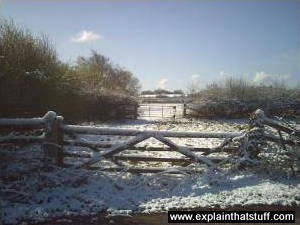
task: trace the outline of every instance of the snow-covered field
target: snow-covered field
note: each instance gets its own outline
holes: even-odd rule
[[[40,146],[35,145],[19,148],[2,148],[0,157],[7,157],[14,152],[18,152],[22,160],[13,159],[17,162],[5,166],[1,165],[1,171],[7,174],[17,174],[22,172],[23,176],[18,179],[1,174],[1,181],[2,215],[4,223],[11,224],[19,224],[23,221],[40,221],[67,215],[91,215],[101,212],[106,212],[110,215],[163,212],[172,209],[188,209],[206,207],[219,207],[224,208],[236,206],[270,205],[293,206],[300,206],[300,175],[292,175],[288,173],[259,165],[255,168],[241,171],[234,170],[229,173],[211,173],[187,175],[172,175],[163,173],[135,175],[124,172],[116,173],[107,173],[96,171],[88,171],[81,169],[68,169],[52,168],[48,172],[41,168],[39,159],[40,155]],[[180,119],[182,120],[170,121],[129,120],[119,122],[102,124],[86,123],[84,125],[107,127],[132,128],[140,130],[204,131],[209,132],[240,131],[247,126],[245,120],[194,120]],[[199,147],[214,147],[221,141],[216,139],[174,138],[174,142],[181,145]],[[125,141],[129,137],[82,135],[81,138],[85,140],[98,141],[120,142]],[[142,153],[144,154],[180,157],[180,153],[166,152]],[[163,145],[154,139],[149,139],[140,144],[146,146],[161,146]],[[160,166],[171,166],[167,163],[160,163]],[[84,149],[77,148],[78,152]]]

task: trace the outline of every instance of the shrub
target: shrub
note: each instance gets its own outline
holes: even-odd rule
[[[0,117],[35,116],[40,116],[49,110],[54,110],[69,120],[106,119],[121,118],[125,116],[126,110],[119,108],[127,106],[136,106],[136,101],[132,96],[137,94],[139,87],[138,81],[130,72],[113,65],[108,58],[93,51],[90,58],[80,57],[76,65],[72,66],[59,61],[57,54],[53,46],[49,40],[45,35],[39,36],[34,35],[28,30],[15,24],[13,21],[1,20],[0,22]]]
[[[48,86],[55,85],[59,75],[58,70],[59,68],[56,53],[46,36],[38,37],[34,36],[27,30],[18,26],[11,21],[1,20],[0,25],[0,84],[1,114],[8,115],[14,112],[19,113],[27,113],[29,107],[31,108],[30,111],[34,111],[37,106],[41,104],[44,98],[45,91]]]
[[[214,82],[210,84],[203,90],[201,90],[191,96],[192,100],[192,104],[189,105],[193,110],[189,113],[193,116],[200,117],[243,117],[247,116],[256,109],[260,108],[267,112],[270,115],[274,115],[291,116],[300,115],[300,90],[288,88],[283,83],[275,82],[271,85],[256,85],[248,82],[242,79],[228,78],[220,84]]]
[[[139,88],[140,88],[138,80],[134,77],[133,77],[132,73],[110,62],[110,59],[92,50],[90,57],[79,57],[75,66],[77,79],[80,81],[84,90],[89,90],[89,92],[93,92],[98,93],[99,89],[101,91],[106,90],[104,91],[114,92],[122,94],[133,95],[133,96],[137,95]]]

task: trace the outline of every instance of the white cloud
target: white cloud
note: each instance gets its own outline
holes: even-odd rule
[[[95,41],[101,39],[102,37],[98,34],[91,30],[82,30],[82,31],[78,33],[79,34],[75,35],[76,36],[70,39],[74,42],[76,42],[83,43],[91,41]]]
[[[194,81],[198,81],[200,79],[200,75],[198,74],[192,74],[191,76],[191,80]]]
[[[227,78],[234,77],[234,74],[232,73],[227,72],[223,70],[219,72],[219,76],[221,80],[223,80]]]
[[[226,76],[226,75],[225,71],[220,71],[220,75],[222,78]]]
[[[270,78],[270,74],[267,74],[263,71],[259,72],[257,72],[254,77],[253,82],[256,83],[262,83],[266,81],[266,80]]]
[[[157,87],[161,89],[166,89],[167,83],[168,83],[168,79],[164,78],[163,78],[159,80],[157,84]]]
[[[279,74],[268,74],[263,71],[256,73],[253,79],[253,82],[257,84],[271,84],[275,82],[288,82],[290,80],[291,76],[289,74],[285,75]]]

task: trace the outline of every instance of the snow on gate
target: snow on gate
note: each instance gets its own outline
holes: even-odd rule
[[[20,130],[44,129],[44,134],[41,136],[15,136],[1,137],[0,143],[41,143],[46,157],[54,159],[57,165],[64,167],[83,168],[96,169],[106,171],[122,171],[148,173],[152,173],[164,171],[169,168],[147,168],[132,167],[123,163],[124,161],[139,162],[164,162],[179,163],[181,166],[175,168],[177,172],[183,171],[188,172],[192,172],[187,166],[194,163],[204,165],[215,170],[219,170],[217,163],[231,160],[231,154],[241,151],[244,159],[248,160],[258,151],[250,151],[246,148],[254,148],[263,139],[295,145],[289,140],[284,140],[280,137],[265,135],[261,126],[261,122],[273,127],[278,128],[285,132],[290,133],[295,132],[266,117],[262,111],[258,110],[255,115],[257,116],[258,127],[248,132],[186,132],[155,130],[144,130],[108,128],[91,126],[67,125],[63,123],[63,117],[57,116],[55,112],[48,112],[43,118],[23,119],[4,119],[0,120],[0,128],[8,128],[16,130]],[[212,148],[207,147],[195,148],[179,145],[172,139],[177,138],[222,139],[221,144]],[[81,137],[82,135],[102,135],[132,137],[120,142],[89,141]],[[180,154],[181,158],[167,157],[153,157],[153,154],[148,153],[155,151],[172,151]],[[166,147],[145,147],[137,145],[150,138],[162,143]],[[64,161],[66,157],[71,158],[75,158],[75,164],[69,164]],[[218,152],[227,153],[224,157],[215,157],[211,155]],[[103,167],[105,161],[109,161],[109,167]],[[146,153],[142,155],[131,154],[132,152]],[[74,151],[76,146],[81,147],[80,151]],[[85,152],[82,148],[91,150]],[[99,166],[93,167],[101,162]],[[246,139],[247,143],[243,143]]]
[[[132,167],[124,164],[123,161],[140,162],[144,161],[178,163],[183,166],[171,168],[176,172],[184,171],[187,172],[193,172],[187,166],[193,163],[206,165],[207,167],[217,169],[215,163],[225,158],[209,157],[210,154],[220,151],[232,151],[232,149],[223,149],[223,146],[217,146],[213,149],[209,148],[190,148],[176,144],[171,138],[202,138],[225,139],[225,141],[242,135],[242,133],[236,133],[232,132],[226,133],[190,132],[186,132],[154,130],[144,130],[108,128],[89,126],[69,125],[63,124],[63,117],[57,116],[55,112],[49,111],[43,118],[23,119],[6,119],[0,120],[0,127],[5,128],[12,128],[15,130],[22,129],[20,130],[44,129],[44,134],[41,136],[24,136],[14,137],[10,136],[1,138],[0,143],[41,143],[46,157],[51,158],[58,165],[63,167],[82,168],[96,169],[104,171],[122,171],[148,173],[162,172],[169,168]],[[84,135],[102,135],[132,137],[120,143],[116,142],[89,141],[81,137]],[[140,143],[151,138],[163,143],[165,147],[154,148],[137,146]],[[179,153],[180,158],[168,157],[152,157],[152,155],[145,152],[171,151]],[[71,160],[72,164],[68,164],[69,160],[64,160],[67,158],[73,158],[77,160]],[[133,152],[146,153],[142,155],[131,154]],[[109,161],[108,167],[103,167],[105,161]],[[81,151],[73,151],[77,147],[81,147]],[[90,151],[83,150],[88,148]],[[195,153],[199,151],[200,155]],[[96,166],[100,163],[100,167]]]

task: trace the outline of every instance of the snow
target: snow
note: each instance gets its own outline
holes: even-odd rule
[[[224,208],[232,206],[271,205],[279,205],[292,206],[300,203],[295,197],[299,194],[300,186],[298,182],[292,180],[284,179],[276,182],[258,175],[254,175],[249,172],[240,172],[237,174],[233,174],[218,182],[213,184],[209,184],[204,176],[187,176],[179,178],[173,178],[169,176],[150,175],[146,175],[142,177],[133,175],[121,174],[112,176],[112,178],[104,176],[100,173],[88,173],[89,177],[87,183],[78,187],[62,187],[46,188],[32,196],[30,202],[26,203],[11,203],[4,201],[4,215],[5,223],[20,223],[22,219],[42,220],[48,217],[52,217],[66,215],[85,215],[105,211],[116,214],[132,212],[152,213],[165,211],[173,209],[188,209],[206,207],[219,207]]]
[[[16,149],[12,149],[8,147],[1,147],[1,154],[19,153],[24,159],[22,165],[16,159],[4,170],[10,173],[17,173],[30,170],[20,179],[7,182],[0,179],[0,197],[2,198],[3,218],[5,224],[19,224],[23,221],[42,221],[49,218],[67,215],[91,215],[102,211],[112,215],[129,215],[135,212],[144,213],[164,212],[173,209],[188,209],[206,207],[218,207],[223,208],[235,206],[270,205],[295,206],[300,204],[300,175],[288,176],[286,173],[261,167],[240,171],[236,170],[227,173],[211,171],[207,173],[188,175],[184,174],[172,175],[165,173],[136,175],[124,172],[108,173],[71,168],[67,169],[53,168],[51,172],[44,171],[35,167],[39,165],[38,157],[41,150],[40,145],[36,144]],[[131,129],[140,131],[149,130],[155,130],[201,132],[239,132],[247,126],[245,120],[194,120],[183,119],[172,121],[127,120],[111,123],[100,124],[96,123],[85,123],[81,125],[105,128]],[[179,146],[194,147],[216,147],[225,139],[203,138],[179,138],[173,137],[169,140]],[[86,141],[112,143],[122,143],[129,141],[131,137],[112,135],[91,135],[81,134],[80,139]],[[185,157],[179,152],[156,152],[126,151],[126,154],[138,154],[159,157]],[[165,147],[162,143],[153,138],[149,138],[138,145],[149,147],[151,146]],[[94,152],[86,148],[69,146],[65,149],[74,152],[84,152],[90,154]],[[24,194],[23,196],[11,198],[4,190],[10,191],[12,189]],[[164,162],[159,163],[159,167],[171,165]],[[139,167],[149,165],[146,161],[145,163],[139,163]],[[74,181],[74,177],[82,178]],[[93,153],[97,156],[102,153]],[[104,164],[109,162],[100,162]]]

